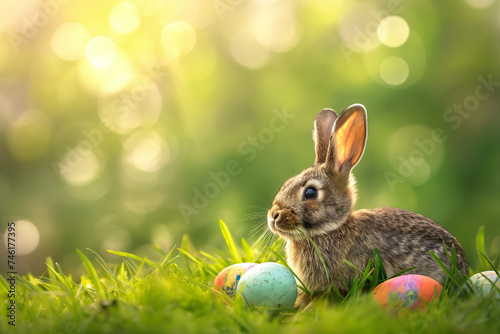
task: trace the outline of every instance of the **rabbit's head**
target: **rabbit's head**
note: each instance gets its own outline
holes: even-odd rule
[[[317,114],[314,123],[315,160],[314,165],[286,181],[274,199],[272,206],[267,215],[268,225],[272,232],[277,234],[286,239],[300,240],[305,237],[298,229],[310,237],[328,232],[337,229],[346,221],[352,210],[356,200],[355,180],[351,172],[360,159],[364,151],[367,134],[367,118],[365,108],[358,103],[347,108],[337,117],[336,113],[330,109],[324,109]]]

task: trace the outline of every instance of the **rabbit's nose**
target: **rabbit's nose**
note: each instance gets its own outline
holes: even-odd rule
[[[273,215],[273,219],[276,221],[278,221],[280,217],[281,211],[282,210],[277,210]]]

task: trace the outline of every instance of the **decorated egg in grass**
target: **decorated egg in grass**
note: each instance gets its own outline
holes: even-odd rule
[[[484,296],[488,295],[494,291],[499,299],[500,297],[500,279],[495,271],[483,271],[485,272],[478,273],[472,276],[469,280],[470,286],[476,295]]]
[[[230,298],[234,298],[236,294],[237,290],[238,283],[242,275],[251,268],[257,265],[256,263],[239,263],[230,266],[221,271],[217,276],[214,282],[215,286],[227,294]]]
[[[238,284],[238,291],[240,291],[243,298],[248,305],[273,309],[286,308],[290,309],[294,306],[297,296],[297,286],[295,278],[289,269],[279,263],[267,262],[258,265],[247,271],[241,278]]]
[[[376,286],[372,294],[380,305],[392,307],[394,311],[404,310],[404,309],[412,311],[419,309],[426,309],[428,304],[439,299],[440,294],[442,290],[442,286],[435,280],[429,277],[421,275],[404,275],[402,276],[394,277]]]

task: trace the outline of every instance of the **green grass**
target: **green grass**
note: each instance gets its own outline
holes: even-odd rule
[[[48,258],[46,263],[47,269],[43,276],[35,277],[30,274],[17,278],[16,315],[16,327],[8,325],[6,316],[1,316],[0,333],[160,333],[346,333],[500,333],[500,303],[494,296],[478,297],[469,292],[465,283],[467,279],[458,274],[454,265],[448,271],[441,299],[430,306],[428,311],[396,316],[376,304],[368,291],[387,278],[380,255],[376,251],[373,263],[369,263],[366,268],[359,268],[360,278],[352,282],[345,282],[352,288],[345,298],[332,291],[306,310],[271,312],[256,308],[247,308],[239,296],[229,307],[227,297],[211,288],[214,278],[224,268],[236,262],[284,261],[280,240],[262,252],[249,246],[244,238],[238,247],[227,227],[221,220],[220,227],[228,247],[215,255],[195,250],[188,237],[184,237],[181,246],[165,254],[158,249],[158,257],[153,259],[118,251],[108,251],[116,256],[116,264],[106,263],[100,255],[91,250],[78,251],[83,267],[83,274],[76,278],[67,275],[59,265]],[[479,229],[477,243],[480,266],[476,271],[493,270],[498,266],[499,258],[492,260],[487,256],[484,241],[484,231]],[[0,277],[0,291],[5,297],[8,285],[5,277]],[[453,264],[456,255],[453,248],[448,255]],[[3,309],[7,307],[6,299]]]

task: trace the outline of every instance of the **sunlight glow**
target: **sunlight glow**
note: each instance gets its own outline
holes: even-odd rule
[[[69,61],[77,59],[84,55],[86,46],[90,39],[90,35],[86,27],[79,23],[75,22],[68,22],[60,25],[52,36],[51,45],[54,51],[61,59]]]
[[[115,59],[117,51],[115,43],[109,38],[104,36],[99,36],[94,38],[89,41],[86,47],[85,53],[87,59],[90,64],[96,67],[105,67],[111,64]]]
[[[465,0],[466,3],[475,8],[486,8],[490,6],[494,3],[495,3],[495,0]]]
[[[83,186],[90,183],[96,179],[100,170],[100,164],[96,156],[92,151],[91,148],[85,147],[76,147],[67,151],[66,155],[61,160],[63,167],[61,170],[61,176],[67,183],[73,186]]]
[[[149,128],[156,123],[161,112],[162,104],[162,97],[157,84],[158,79],[151,76],[142,76],[131,73],[116,76],[103,85],[99,94],[98,109],[99,115],[104,125],[114,132],[119,133],[128,133],[139,128]]]
[[[405,82],[409,75],[409,68],[407,62],[401,58],[392,56],[387,58],[380,64],[380,76],[387,84],[392,85],[399,85]]]
[[[268,63],[270,56],[269,51],[258,42],[253,34],[246,30],[242,30],[235,34],[231,42],[230,47],[231,54],[234,60],[241,65],[253,69],[262,68]]]
[[[388,16],[381,21],[378,27],[377,31],[378,37],[383,44],[390,47],[398,47],[404,44],[407,40],[410,34],[410,30],[407,22],[402,18],[398,16]]]
[[[297,29],[296,23],[290,9],[282,6],[272,6],[268,4],[266,6],[262,6],[252,21],[252,30],[255,37],[266,49],[272,52],[287,52],[294,48],[298,42]]]
[[[95,67],[84,58],[81,59],[78,65],[78,77],[81,84],[88,91],[95,94],[99,93],[103,85],[107,83],[110,80],[116,77],[133,71],[131,63],[126,54],[117,53],[114,60],[110,65],[103,67]]]
[[[167,54],[172,56],[177,57],[188,54],[194,47],[196,43],[196,35],[195,31],[191,25],[185,22],[181,21],[172,22],[165,26],[161,34],[161,43],[164,50]]]
[[[142,138],[138,136],[133,136],[124,144],[126,152],[125,160],[139,170],[146,172],[153,172],[159,170],[164,163],[168,154],[167,147],[160,136],[157,133],[151,132],[146,137]]]
[[[25,220],[19,220],[15,222],[16,235],[15,238],[15,243],[16,255],[23,256],[31,254],[38,247],[40,238],[38,229],[32,222]],[[4,245],[7,247],[8,232],[6,229],[4,236]]]
[[[109,16],[109,21],[111,28],[115,31],[119,33],[126,34],[130,33],[136,30],[140,24],[141,20],[140,13],[136,6],[132,3],[128,2],[121,2],[114,6],[111,10]]]

